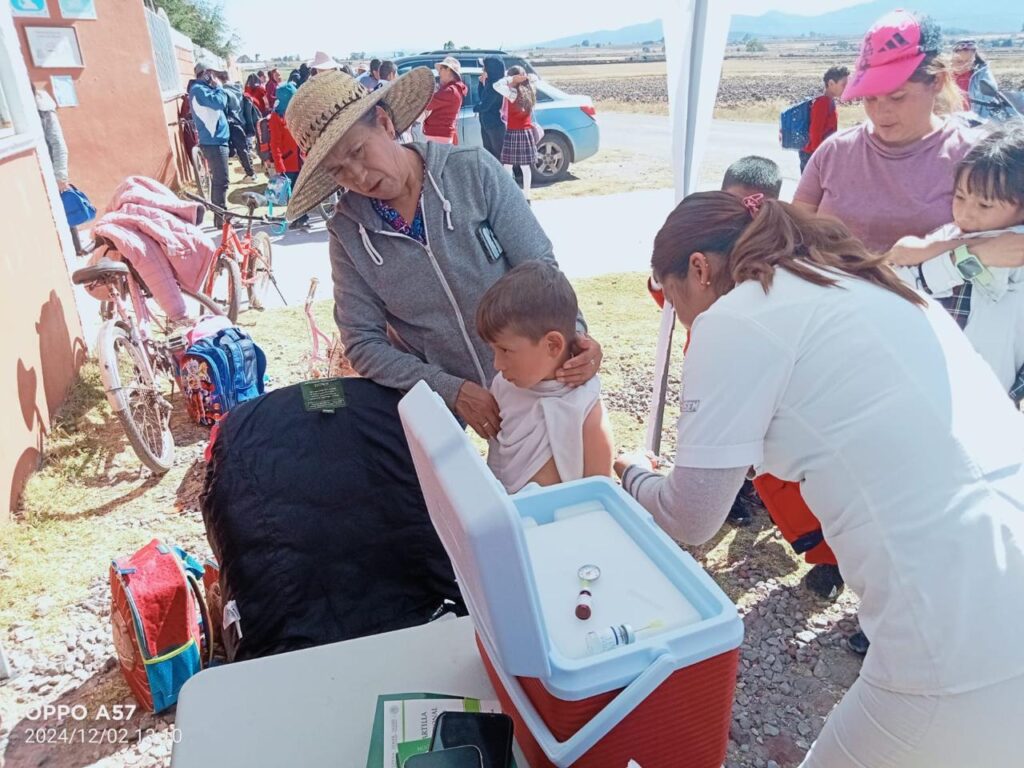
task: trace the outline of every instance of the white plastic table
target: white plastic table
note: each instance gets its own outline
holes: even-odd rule
[[[212,765],[276,768],[299,766],[362,768],[367,759],[378,694],[428,691],[484,699],[497,699],[477,652],[471,619],[463,618],[436,622],[414,628],[208,669],[189,680],[180,693],[176,719],[181,741],[173,747],[171,768],[208,768]],[[519,768],[529,768],[517,747],[515,757]]]

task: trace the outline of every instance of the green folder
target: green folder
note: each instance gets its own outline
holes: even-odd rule
[[[384,757],[384,706],[386,702],[398,700],[436,699],[462,699],[465,703],[465,711],[479,711],[479,700],[457,695],[430,693],[398,693],[379,695],[376,708],[370,746],[367,759],[366,768],[381,768]],[[398,761],[403,762],[411,755],[429,751],[429,740],[408,742],[400,742],[398,746]],[[514,759],[511,768],[516,768]],[[394,768],[401,768],[400,764]]]
[[[385,702],[397,700],[422,699],[463,699],[463,696],[431,693],[400,693],[379,695],[377,703],[370,746],[367,761],[366,768],[382,768],[384,753],[383,737],[384,733],[384,706]]]

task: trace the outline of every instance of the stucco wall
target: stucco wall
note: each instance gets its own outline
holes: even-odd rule
[[[0,412],[0,479],[7,485],[0,513],[1,523],[15,507],[28,475],[39,466],[44,436],[84,357],[85,352],[70,281],[35,150],[29,150],[0,160],[0,208],[4,213],[4,220],[18,223],[4,228],[4,244],[0,252],[0,328],[4,328],[0,354],[0,402],[10,405]]]
[[[71,182],[86,192],[102,214],[116,186],[128,175],[139,174],[157,179],[173,187],[176,175],[175,161],[142,0],[96,0],[97,20],[61,19],[57,0],[48,0],[50,19],[15,19],[30,78],[36,86],[51,90],[50,75],[69,75],[74,78],[80,106],[57,109],[69,151],[69,173]],[[25,26],[73,26],[77,31],[84,67],[68,69],[41,69],[33,65],[24,31]]]

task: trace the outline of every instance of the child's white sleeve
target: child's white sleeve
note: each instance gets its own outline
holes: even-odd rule
[[[506,99],[514,102],[515,98],[512,95],[509,84],[511,78],[505,77],[493,83],[493,89]]]

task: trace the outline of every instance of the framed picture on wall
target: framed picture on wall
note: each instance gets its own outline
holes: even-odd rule
[[[76,32],[73,27],[26,27],[25,31],[33,63],[37,68],[76,68],[84,66]]]
[[[45,18],[49,18],[49,14],[47,6],[46,0],[10,0],[10,4],[13,16],[18,17]]]
[[[95,4],[95,0],[59,0],[60,13],[63,18],[72,19],[84,19],[95,20],[97,17]]]

